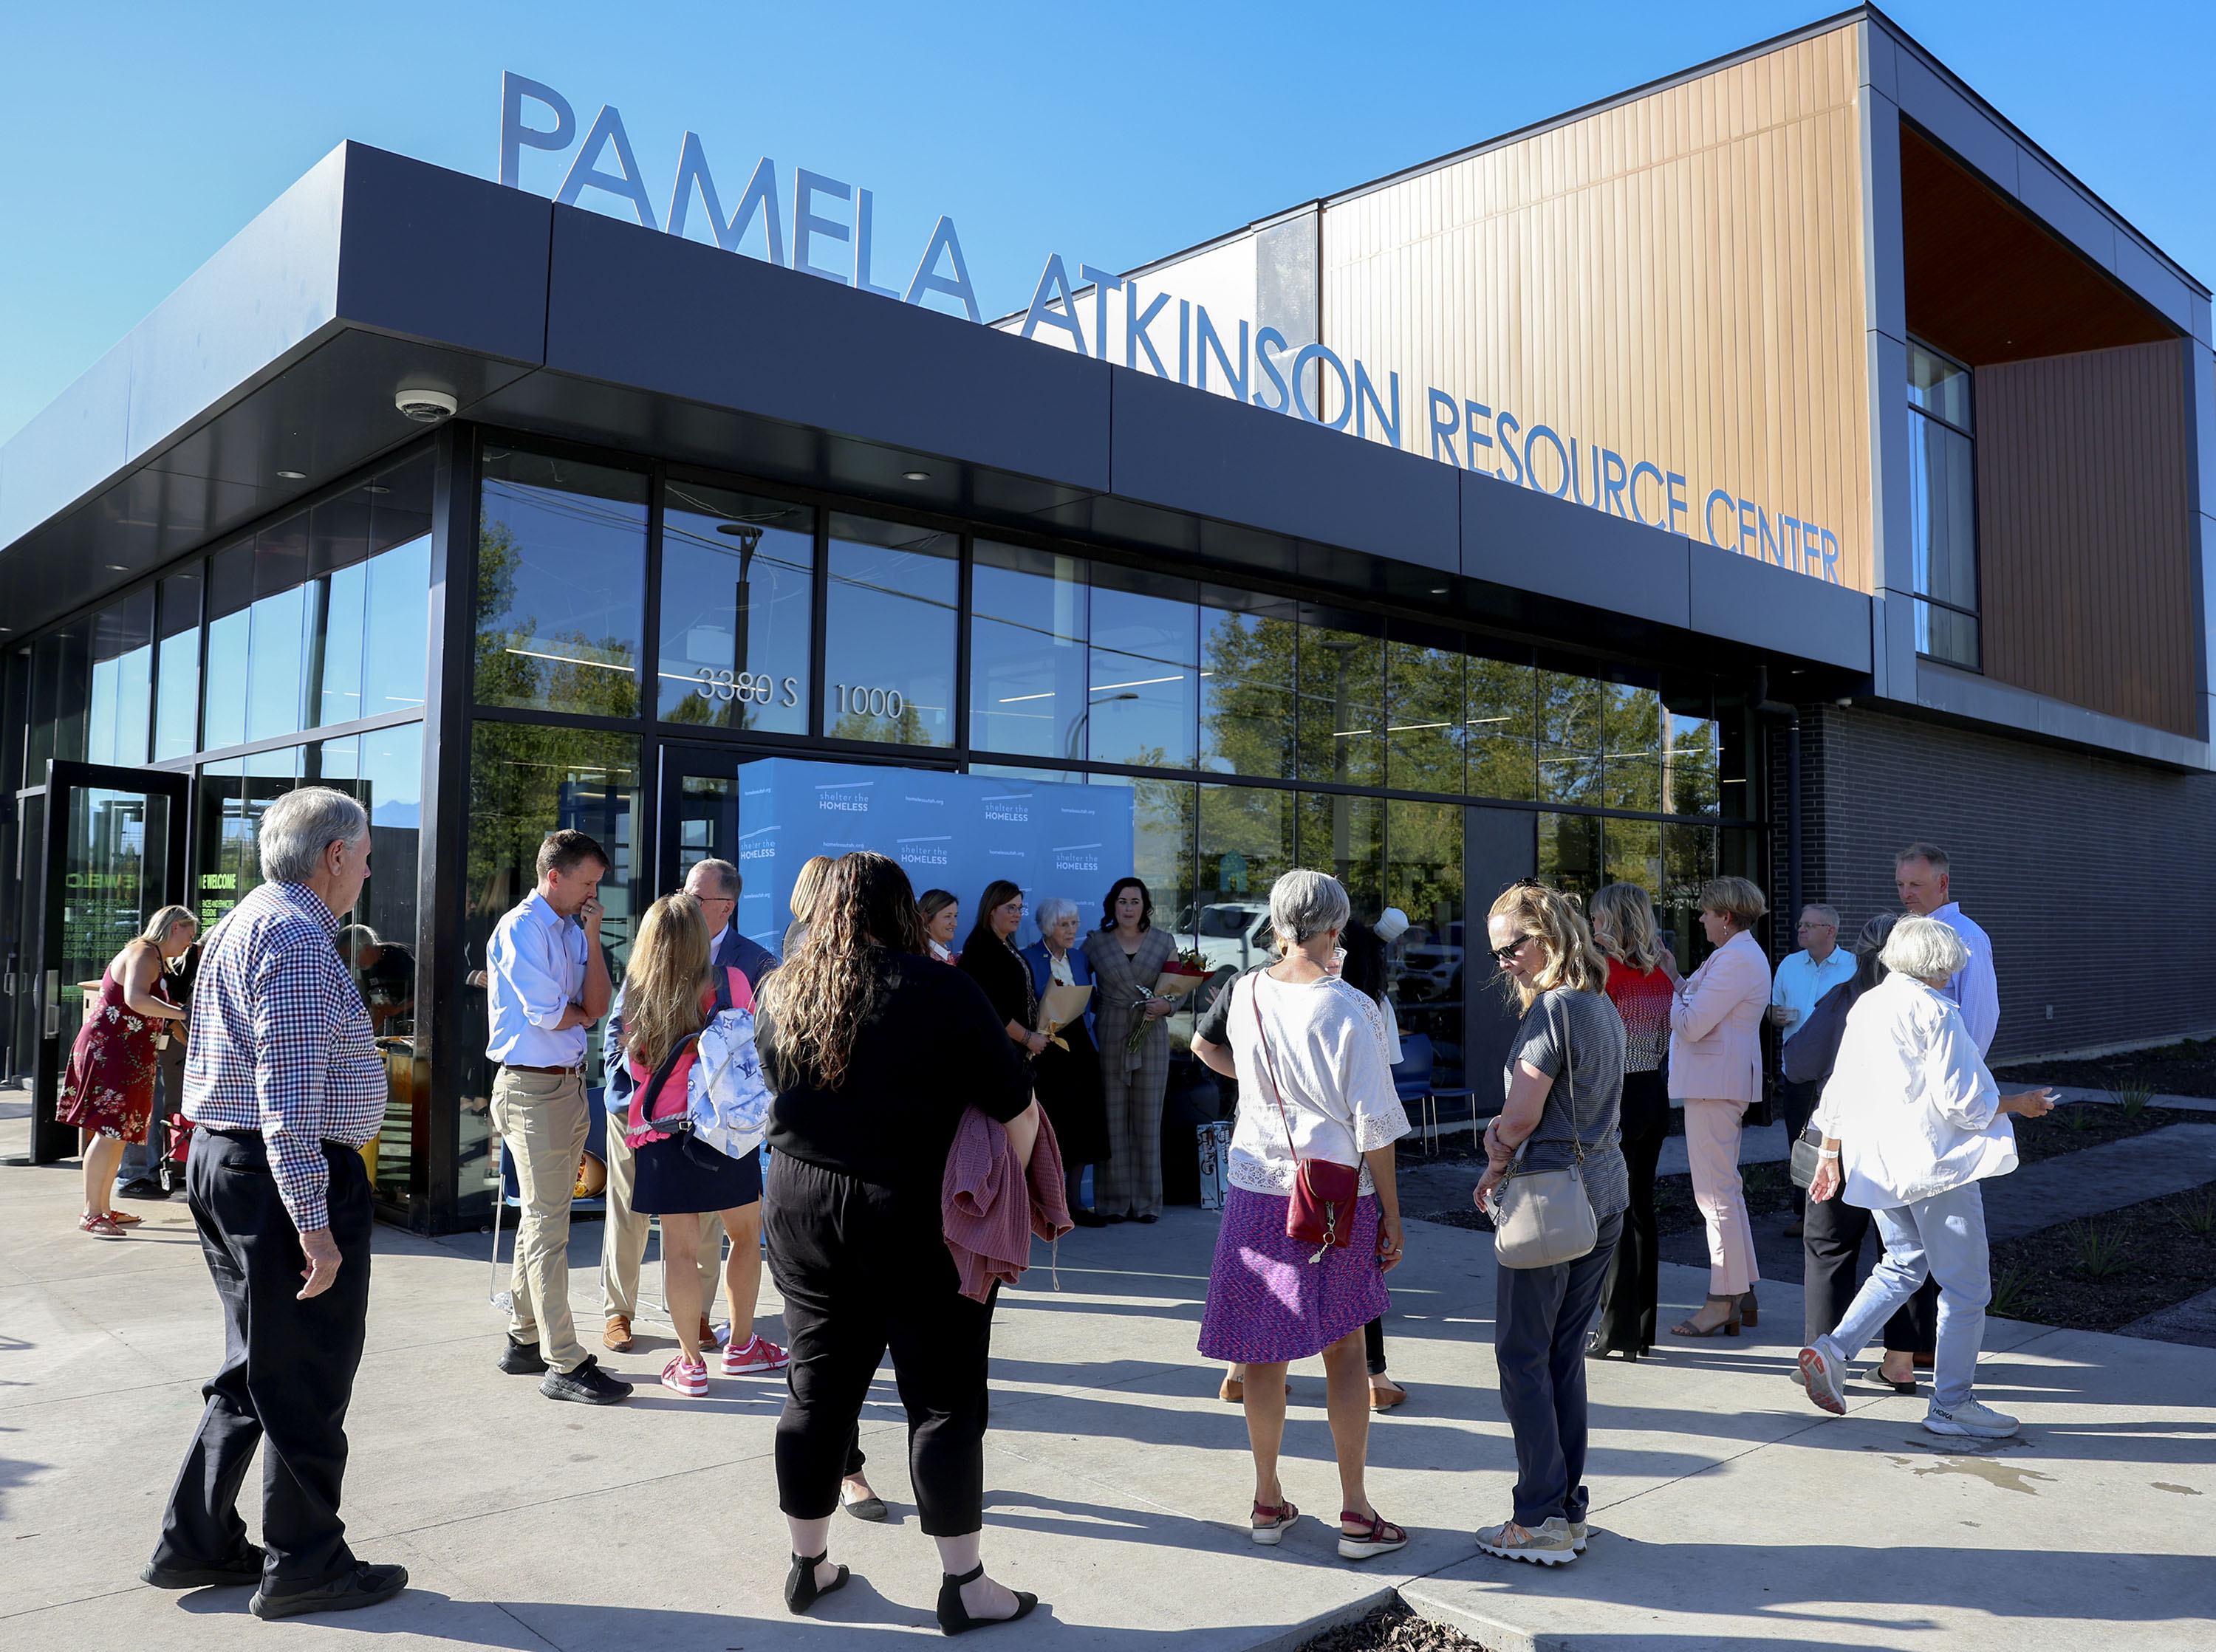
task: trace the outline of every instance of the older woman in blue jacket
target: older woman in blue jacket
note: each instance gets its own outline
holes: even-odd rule
[[[1081,1197],[1085,1168],[1105,1162],[1110,1151],[1098,1052],[1093,1035],[1093,1014],[1090,1004],[1082,1018],[1056,1033],[1066,1049],[1051,1043],[1033,1060],[1036,1092],[1051,1122],[1066,1169],[1068,1201],[1073,1220],[1081,1226],[1103,1226],[1105,1221]],[[1038,900],[1035,914],[1042,939],[1020,951],[1031,971],[1034,990],[1043,1001],[1050,986],[1093,986],[1093,972],[1078,937],[1080,918],[1078,906],[1067,898],[1050,896]]]

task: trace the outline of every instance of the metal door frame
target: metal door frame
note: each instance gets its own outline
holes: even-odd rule
[[[35,968],[31,972],[34,1008],[32,1163],[43,1165],[77,1156],[77,1131],[53,1120],[59,1083],[71,1040],[65,1041],[59,1022],[59,973],[51,956],[62,931],[64,894],[59,878],[69,822],[68,794],[77,789],[98,789],[165,797],[169,804],[167,828],[167,870],[162,905],[185,904],[189,881],[186,855],[191,779],[183,772],[48,759],[45,785],[17,792],[18,801],[37,795],[44,799],[43,841],[39,849]]]

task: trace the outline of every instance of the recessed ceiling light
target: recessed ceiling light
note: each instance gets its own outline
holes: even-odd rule
[[[902,472],[903,478],[911,482],[925,482],[930,479],[931,472],[919,470],[913,470]]]
[[[389,494],[392,489],[388,486],[372,483],[366,485],[363,490],[366,494],[375,495]]]
[[[110,563],[104,565],[108,571],[127,571],[127,565]]]
[[[290,470],[283,470],[276,473],[280,479],[294,481],[305,479],[305,473]]]
[[[1431,587],[1430,594],[1447,594],[1448,587]]]

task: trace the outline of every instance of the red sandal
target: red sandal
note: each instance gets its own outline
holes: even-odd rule
[[[1354,1510],[1342,1510],[1339,1551],[1340,1557],[1356,1562],[1405,1548],[1409,1541],[1407,1532],[1374,1514],[1366,1516]],[[1367,1528],[1359,1535],[1347,1532],[1344,1528],[1350,1523]]]
[[[1300,1510],[1288,1500],[1281,1505],[1271,1506],[1256,1502],[1253,1506],[1253,1525],[1250,1534],[1257,1545],[1275,1545],[1280,1542],[1285,1532],[1297,1520]]]
[[[104,1239],[120,1240],[128,1237],[123,1229],[103,1214],[81,1216],[78,1225],[80,1231]]]
[[[106,1213],[108,1219],[120,1227],[128,1227],[141,1225],[143,1219],[134,1213],[119,1210],[111,1210]]]

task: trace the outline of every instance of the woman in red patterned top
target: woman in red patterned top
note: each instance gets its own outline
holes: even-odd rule
[[[1622,1146],[1629,1175],[1630,1201],[1622,1236],[1610,1266],[1587,1353],[1596,1358],[1616,1352],[1634,1361],[1653,1348],[1658,1313],[1659,1253],[1653,1194],[1658,1160],[1670,1121],[1666,1062],[1677,967],[1657,927],[1648,893],[1636,884],[1612,883],[1597,891],[1591,902],[1591,930],[1610,963],[1604,990],[1623,1020],[1627,1035],[1621,1118]]]

